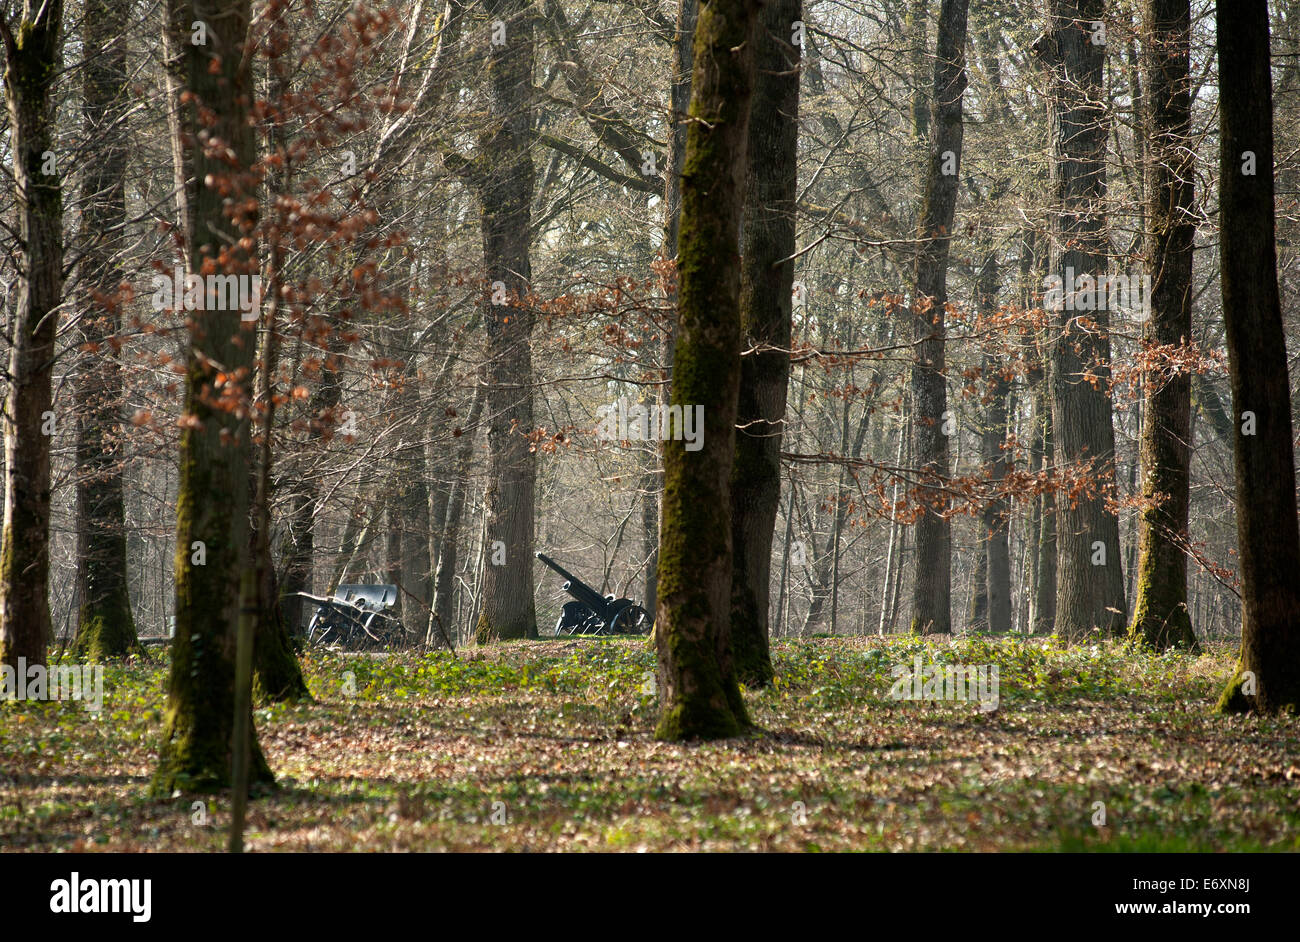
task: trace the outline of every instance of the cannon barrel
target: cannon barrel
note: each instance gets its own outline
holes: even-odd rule
[[[589,607],[599,617],[607,620],[610,616],[608,601],[595,590],[543,553],[537,551],[536,557],[553,570],[566,579],[563,589],[576,599]]]
[[[548,556],[541,552],[536,552],[535,556],[546,565],[570,582],[581,583],[579,579]]]

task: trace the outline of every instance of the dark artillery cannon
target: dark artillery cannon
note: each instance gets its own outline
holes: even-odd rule
[[[337,586],[332,599],[304,593],[296,593],[315,604],[316,608],[307,628],[307,641],[311,644],[335,643],[350,648],[382,647],[402,642],[404,636],[401,622],[396,613],[398,587],[394,585],[362,585],[351,584]]]
[[[555,635],[576,635],[644,634],[649,632],[652,622],[650,615],[640,606],[626,598],[616,598],[612,595],[603,596],[543,553],[537,552],[536,557],[566,580],[562,588],[575,600],[565,603],[555,628]]]

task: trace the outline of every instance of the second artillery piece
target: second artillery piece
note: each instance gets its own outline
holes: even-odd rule
[[[562,588],[575,599],[564,605],[555,628],[556,636],[583,634],[589,635],[648,634],[653,620],[643,608],[628,598],[616,598],[612,595],[603,596],[543,553],[537,552],[536,557],[566,580]]]

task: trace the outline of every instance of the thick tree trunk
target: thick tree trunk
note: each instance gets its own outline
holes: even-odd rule
[[[1293,441],[1285,338],[1276,275],[1273,116],[1268,12],[1265,0],[1218,0],[1216,14],[1220,88],[1220,125],[1221,285],[1237,432],[1234,458],[1237,498],[1237,524],[1243,606],[1242,647],[1237,669],[1217,705],[1221,711],[1276,714],[1300,709],[1300,578],[1300,534],[1297,527]]]
[[[1033,49],[1050,73],[1049,99],[1053,146],[1051,242],[1052,274],[1062,282],[1062,302],[1053,305],[1050,347],[1056,461],[1073,470],[1088,462],[1089,491],[1058,501],[1057,634],[1077,642],[1099,629],[1104,637],[1123,634],[1126,608],[1117,514],[1105,506],[1115,491],[1114,430],[1110,397],[1109,315],[1103,303],[1087,309],[1086,278],[1105,280],[1109,263],[1103,208],[1106,196],[1106,130],[1103,73],[1105,44],[1094,40],[1094,24],[1105,19],[1105,0],[1049,0],[1048,28]],[[1063,299],[1084,298],[1084,311],[1068,309]]]
[[[1150,342],[1172,349],[1192,340],[1191,288],[1194,234],[1194,145],[1191,140],[1190,0],[1146,0],[1143,10],[1144,55],[1149,119],[1147,180],[1149,241],[1147,269],[1151,282],[1151,319],[1147,328]],[[1130,637],[1161,650],[1174,646],[1198,649],[1187,606],[1187,558],[1191,435],[1191,376],[1183,371],[1168,380],[1149,372],[1145,378],[1145,415],[1141,433],[1142,495],[1151,504],[1142,510],[1135,611]]]
[[[669,108],[671,117],[665,166],[664,227],[663,257],[676,263],[680,220],[682,177],[685,154],[692,81],[694,32],[698,16],[698,0],[679,0],[674,34]],[[643,477],[643,523],[646,541],[652,546],[647,557],[644,608],[651,613],[657,612],[660,514],[663,496],[662,449],[656,455],[655,465]],[[670,380],[674,345],[673,328],[671,322],[663,340],[664,360],[663,380]],[[663,408],[668,405],[669,385],[660,386],[658,401]]]
[[[533,317],[530,298],[530,211],[535,176],[529,150],[534,52],[533,23],[525,0],[488,0],[488,15],[507,24],[506,43],[492,46],[489,56],[491,83],[489,114],[493,125],[478,163],[486,282],[484,317],[488,339],[489,480],[485,495],[487,528],[482,587],[483,604],[476,627],[477,643],[537,636],[532,574],[534,532],[536,461],[528,437],[534,424],[530,339]]]
[[[80,605],[74,651],[94,660],[121,657],[139,648],[129,593],[122,458],[117,449],[121,436],[122,378],[119,354],[111,341],[121,328],[121,312],[116,295],[122,276],[110,238],[126,224],[124,185],[127,154],[125,33],[129,7],[125,0],[87,0],[83,32],[85,47],[102,51],[85,63],[83,116],[92,138],[98,142],[98,159],[88,162],[83,174],[81,236],[84,245],[81,269],[88,288],[81,296],[81,342],[94,350],[73,381],[77,400],[77,582]]]
[[[60,70],[62,0],[49,0],[37,6],[25,1],[16,34],[3,24],[6,64],[4,83],[8,113],[20,255],[19,290],[12,330],[8,393],[5,404],[5,489],[2,550],[0,554],[0,663],[18,669],[18,658],[25,658],[28,665],[44,665],[51,631],[48,591],[50,498],[51,490],[50,451],[55,414],[51,411],[55,343],[63,283],[62,187],[59,172],[45,173],[46,153],[54,151],[54,85]]]
[[[750,724],[731,659],[730,622],[732,569],[730,478],[735,446],[735,421],[740,379],[740,262],[738,246],[743,207],[750,99],[755,77],[755,44],[759,14],[758,0],[713,0],[701,6],[695,34],[693,84],[683,181],[679,245],[679,296],[671,403],[675,406],[704,408],[704,434],[700,449],[687,453],[684,440],[674,439],[664,442],[664,484],[656,639],[664,708],[655,735],[666,740],[731,737]]]
[[[801,20],[802,0],[773,0],[764,8],[757,35],[757,67],[748,137],[748,158],[741,277],[742,356],[735,458],[731,476],[733,547],[731,631],[737,677],[744,684],[763,687],[774,678],[768,640],[772,543],[781,490],[781,444],[784,431],[789,373],[794,268],[800,47],[792,43],[792,23]]]
[[[247,402],[255,352],[254,322],[244,321],[240,311],[214,307],[189,313],[191,329],[185,388],[185,417],[181,434],[175,572],[176,629],[160,760],[152,785],[156,794],[213,790],[230,786],[235,698],[235,661],[241,573],[250,566],[249,471],[251,461],[250,420],[214,400],[218,363],[229,378],[242,376],[243,389],[223,387],[218,395]],[[202,272],[205,261],[219,272],[250,276],[256,263],[228,246],[252,231],[253,220],[241,215],[233,220],[225,211],[231,196],[222,191],[222,183],[251,194],[252,182],[246,175],[254,159],[253,131],[246,115],[253,93],[248,59],[244,54],[250,18],[249,0],[195,0],[193,16],[206,25],[207,44],[186,46],[188,89],[206,112],[205,134],[225,144],[221,151],[193,148],[193,177],[201,182],[195,192],[192,230],[186,233],[191,271]],[[274,781],[254,734],[250,735],[250,783]],[[182,128],[197,137],[198,119],[193,104],[186,106]]]
[[[957,196],[963,136],[962,99],[967,82],[964,64],[967,24],[967,0],[944,0],[941,6],[934,73],[933,125],[921,218],[913,304],[913,334],[915,358],[911,373],[915,462],[924,484],[941,484],[949,473],[949,452],[944,340],[948,257]],[[944,515],[949,501],[938,488],[921,492],[927,505],[917,522],[912,629],[924,633],[951,633],[951,527]]]

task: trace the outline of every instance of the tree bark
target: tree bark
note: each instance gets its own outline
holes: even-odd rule
[[[735,735],[750,724],[732,663],[730,640],[732,557],[730,473],[735,450],[735,423],[740,374],[740,261],[738,247],[743,208],[750,99],[755,77],[755,44],[760,7],[757,0],[715,0],[701,5],[695,32],[691,114],[682,179],[676,343],[671,403],[682,408],[704,407],[704,434],[700,449],[687,453],[684,440],[670,439],[664,443],[664,482],[658,604],[655,635],[664,707],[655,735],[666,740],[711,739]]]
[[[159,765],[152,782],[155,794],[222,789],[231,785],[236,640],[241,573],[250,566],[249,477],[252,454],[248,413],[233,406],[248,403],[255,353],[254,322],[242,320],[240,311],[213,308],[189,312],[190,334],[180,452],[175,571],[176,628]],[[193,17],[206,25],[206,43],[185,46],[188,88],[208,118],[201,125],[193,103],[186,105],[182,129],[200,143],[192,149],[192,177],[197,180],[190,232],[186,232],[190,269],[197,273],[219,272],[247,276],[256,271],[256,262],[231,246],[252,233],[255,220],[240,212],[233,219],[225,210],[231,194],[221,192],[224,185],[251,197],[254,182],[248,177],[256,148],[248,114],[253,92],[246,46],[250,19],[249,0],[194,0]],[[249,738],[251,783],[274,781],[253,732]]]
[[[698,16],[698,0],[679,0],[672,49],[672,74],[669,105],[671,121],[664,174],[664,239],[662,253],[664,259],[676,262],[678,253],[682,176],[685,154],[692,81],[694,32]],[[652,546],[647,558],[644,608],[651,613],[657,612],[658,591],[659,535],[663,491],[662,472],[662,448],[656,454],[655,466],[643,476],[643,524],[647,540]],[[663,341],[664,359],[663,380],[670,380],[674,346],[673,327],[670,322]],[[661,386],[657,399],[662,408],[668,405],[669,385]]]
[[[1237,433],[1234,454],[1237,501],[1237,524],[1243,606],[1242,645],[1237,669],[1218,702],[1223,712],[1294,713],[1300,705],[1300,578],[1300,531],[1297,526],[1293,440],[1285,339],[1276,272],[1273,119],[1268,11],[1265,0],[1221,1],[1215,4],[1220,84],[1220,126],[1221,286]],[[1245,173],[1252,158],[1254,174]]]
[[[792,43],[792,24],[801,19],[802,0],[776,0],[765,5],[757,35],[757,68],[748,134],[748,158],[741,275],[742,356],[735,457],[731,476],[733,547],[731,630],[737,676],[742,683],[757,687],[769,685],[774,675],[769,648],[769,621],[772,543],[781,492],[781,444],[784,431],[789,375],[794,267],[800,47]]]
[[[433,572],[430,497],[426,482],[427,468],[425,449],[419,430],[428,424],[416,420],[420,415],[420,398],[415,378],[411,376],[406,378],[397,394],[396,414],[413,418],[404,424],[403,439],[395,456],[395,494],[389,510],[398,509],[401,556],[397,573],[403,628],[408,640],[418,640],[426,629],[431,609]]]
[[[488,59],[491,84],[489,115],[493,125],[484,142],[476,170],[479,176],[486,285],[484,309],[488,343],[489,480],[485,495],[487,531],[482,586],[482,606],[476,628],[477,643],[537,636],[532,576],[536,465],[529,438],[534,423],[530,339],[533,322],[530,293],[530,211],[535,177],[530,152],[534,50],[533,25],[527,0],[487,0],[488,16],[507,23],[506,43],[492,46]]]
[[[63,283],[62,186],[57,164],[48,172],[47,155],[54,156],[54,86],[60,70],[62,0],[48,0],[38,5],[26,0],[16,33],[0,19],[6,56],[5,85],[20,253],[19,291],[12,329],[9,387],[5,405],[5,490],[2,550],[0,554],[0,663],[18,669],[18,658],[25,658],[27,665],[44,665],[51,631],[48,591],[51,476],[50,449],[55,415],[51,410],[55,343]]]
[[[1194,236],[1194,144],[1191,139],[1190,0],[1146,0],[1143,9],[1144,56],[1148,104],[1147,223],[1148,229],[1147,270],[1151,283],[1151,318],[1147,326],[1149,340],[1170,349],[1185,345],[1192,339],[1191,291]],[[1149,372],[1145,377],[1145,413],[1141,431],[1142,496],[1149,504],[1142,510],[1134,618],[1129,637],[1160,650],[1175,646],[1199,650],[1187,606],[1187,561],[1191,433],[1191,376],[1185,371],[1168,378]]]
[[[1110,396],[1109,316],[1103,303],[1094,310],[1071,310],[1054,304],[1050,342],[1053,419],[1057,461],[1075,470],[1090,462],[1087,491],[1058,500],[1056,632],[1065,638],[1078,642],[1099,629],[1105,637],[1123,634],[1126,608],[1117,514],[1106,506],[1115,491],[1114,430]],[[1051,188],[1053,211],[1050,226],[1052,273],[1062,281],[1064,297],[1071,297],[1084,278],[1105,279],[1109,261],[1103,208],[1106,195],[1106,126],[1103,88],[1104,44],[1093,41],[1095,24],[1104,20],[1105,0],[1050,0],[1047,31],[1034,46],[1035,55],[1048,69],[1053,154]]]
[[[1038,635],[1050,635],[1055,629],[1057,605],[1057,580],[1058,560],[1057,537],[1057,504],[1055,492],[1049,489],[1040,494],[1039,533],[1037,544],[1037,576],[1034,589],[1034,610],[1031,622],[1031,633]],[[1042,467],[1053,468],[1057,465],[1057,448],[1052,416],[1051,364],[1043,362],[1043,379],[1039,383],[1034,409],[1041,426],[1042,446]]]
[[[303,631],[305,600],[296,593],[313,591],[315,563],[314,520],[319,491],[317,478],[309,472],[299,476],[292,487],[290,498],[290,510],[281,547],[281,558],[285,574],[281,584],[281,607],[287,628],[292,636]],[[332,416],[342,398],[341,375],[338,358],[345,351],[344,332],[334,323],[322,361],[321,380],[307,406],[309,444],[321,441],[326,428],[333,425],[324,417]],[[344,530],[353,524],[354,517],[350,516]]]
[[[255,398],[260,407],[255,483],[250,487],[255,499],[250,517],[252,559],[255,570],[256,619],[253,643],[254,692],[264,700],[285,703],[312,699],[295,654],[284,617],[271,551],[271,516],[273,452],[272,448],[276,411],[276,382],[279,348],[279,325],[286,254],[281,238],[291,227],[275,196],[290,191],[293,169],[284,123],[273,119],[266,142],[279,159],[269,178],[271,191],[266,210],[274,220],[273,231],[278,235],[267,248],[269,256],[267,301],[261,310],[262,340],[257,362]],[[285,51],[291,47],[284,7],[272,8],[268,49],[271,100],[284,102],[291,93]]]
[[[87,288],[82,292],[81,341],[91,352],[73,381],[77,399],[77,583],[80,606],[73,651],[93,660],[121,657],[139,648],[129,592],[122,457],[119,453],[123,384],[119,354],[114,342],[122,324],[118,288],[123,276],[111,240],[126,225],[125,178],[127,155],[126,112],[127,70],[125,36],[129,7],[123,0],[87,0],[83,30],[84,47],[101,51],[86,61],[83,82],[83,116],[91,137],[97,141],[98,158],[88,163],[83,174],[81,235],[84,245],[81,266]]]
[[[996,634],[1011,632],[1011,572],[1009,538],[1009,500],[1001,497],[984,507],[981,514],[983,550],[985,555],[983,588],[986,601],[985,629]],[[981,431],[981,458],[993,483],[999,486],[1009,472],[1009,456],[1007,451],[1008,399],[1012,385],[997,358],[987,354],[983,361],[983,375],[989,399]],[[977,287],[979,312],[983,318],[992,318],[996,311],[996,300],[999,284],[999,268],[996,255],[990,252],[982,266]]]
[[[459,544],[463,514],[469,487],[469,475],[477,426],[482,412],[484,399],[483,386],[476,386],[470,411],[456,448],[455,478],[449,495],[443,533],[442,550],[439,554],[435,579],[435,598],[433,610],[437,623],[432,616],[426,630],[426,640],[436,644],[442,637],[442,632],[446,631],[449,641],[455,634],[453,602],[455,591],[455,578],[459,560]]]
[[[913,409],[914,457],[923,484],[941,484],[949,473],[949,455],[944,341],[948,259],[957,195],[963,136],[962,99],[968,81],[964,68],[968,5],[966,0],[944,0],[940,13],[933,86],[932,135],[919,234],[913,307],[913,334],[915,358],[910,374]],[[912,629],[922,633],[951,633],[951,527],[944,515],[949,501],[938,488],[921,490],[927,505],[917,522]]]

